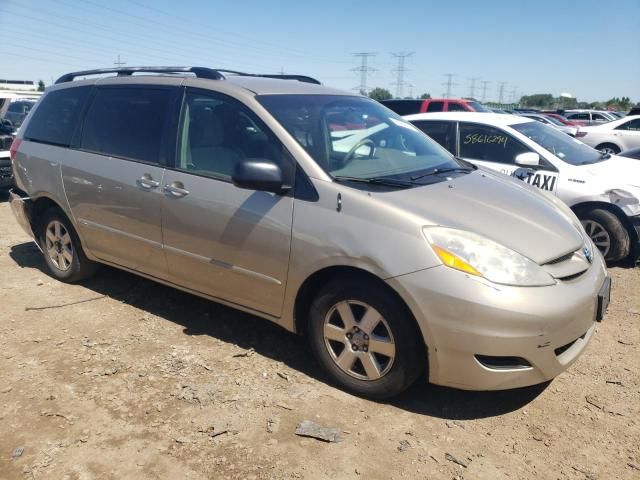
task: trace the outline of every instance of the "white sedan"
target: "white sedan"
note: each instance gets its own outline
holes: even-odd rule
[[[607,261],[635,260],[640,253],[640,161],[603,153],[549,126],[520,116],[467,112],[446,112],[410,115],[405,118],[456,156],[482,167],[496,170],[524,181],[559,198],[571,208]]]
[[[581,140],[588,145],[606,153],[617,154],[625,150],[640,147],[640,115],[627,116],[615,121],[596,126],[580,127],[577,136]]]

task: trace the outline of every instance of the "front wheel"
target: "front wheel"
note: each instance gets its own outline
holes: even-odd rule
[[[613,155],[617,155],[621,150],[619,147],[613,144],[609,143],[603,143],[605,144],[597,145],[596,149],[606,154]]]
[[[580,215],[580,220],[585,230],[595,245],[601,252],[607,262],[619,261],[625,259],[630,253],[631,244],[629,234],[622,223],[614,213],[604,209],[593,209]]]
[[[426,358],[422,336],[412,316],[402,302],[382,285],[368,280],[354,279],[330,283],[318,293],[310,308],[308,335],[312,351],[319,362],[335,383],[346,390],[365,397],[380,399],[396,395],[412,384],[424,370]]]
[[[58,280],[71,283],[83,280],[93,275],[97,269],[97,264],[86,257],[83,250],[78,237],[71,223],[63,212],[58,208],[51,208],[45,212],[39,223],[39,243],[44,253],[45,261],[51,274]]]

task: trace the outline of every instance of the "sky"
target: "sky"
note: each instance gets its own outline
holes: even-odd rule
[[[488,101],[498,101],[501,83],[504,102],[531,93],[569,93],[584,102],[627,96],[640,103],[640,0],[617,0],[455,1],[408,0],[404,1],[298,1],[134,0],[0,0],[0,50],[3,61],[0,78],[53,82],[59,75],[71,71],[114,66],[118,59],[129,66],[152,65],[196,65],[263,73],[294,73],[314,76],[325,84],[342,89],[358,89],[360,82],[360,59],[354,53],[376,53],[367,59],[372,69],[367,76],[367,88],[384,87],[397,94],[398,54],[413,53],[405,59],[403,94],[442,96],[447,90],[445,73],[452,73],[451,96],[470,96],[471,78],[476,78],[474,97]]]

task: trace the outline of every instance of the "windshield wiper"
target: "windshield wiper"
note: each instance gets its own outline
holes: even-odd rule
[[[339,182],[351,182],[364,183],[378,185],[389,186],[401,188],[409,188],[415,186],[415,184],[411,182],[406,181],[389,179],[380,177],[376,177],[364,178],[360,177],[340,176],[334,176],[334,179]]]
[[[446,168],[440,169],[436,168],[429,172],[411,177],[411,180],[414,181],[428,176],[435,175],[443,173],[456,172],[470,172],[474,170],[473,168],[459,167],[452,168]]]

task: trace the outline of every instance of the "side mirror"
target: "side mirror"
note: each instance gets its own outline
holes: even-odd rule
[[[537,153],[533,152],[527,152],[519,154],[515,158],[515,163],[518,165],[528,167],[536,167],[540,166],[540,157]]]
[[[279,166],[272,162],[266,159],[244,159],[235,165],[231,178],[232,182],[236,187],[245,189],[277,193],[281,193],[291,187],[284,186],[284,181],[282,172]]]

